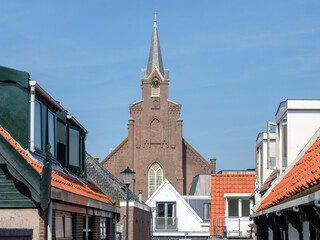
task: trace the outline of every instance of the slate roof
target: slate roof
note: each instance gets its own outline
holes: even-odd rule
[[[149,55],[148,63],[147,68],[147,76],[149,76],[152,72],[155,67],[157,67],[163,77],[164,75],[164,71],[161,53],[160,45],[157,28],[156,22],[155,20],[154,25],[153,32],[150,50]]]
[[[116,198],[117,194],[118,193],[120,200],[126,200],[126,189],[125,185],[97,162],[94,159],[91,155],[87,153],[86,156],[87,169],[87,173],[90,179],[92,179],[96,184],[104,193],[108,195],[110,199],[114,202],[116,202]],[[131,199],[135,201],[139,200],[137,196],[131,191],[129,189],[129,199]]]
[[[276,170],[274,170],[266,180],[264,184],[260,189],[260,194],[263,195],[264,195],[264,194],[271,186],[273,182],[277,177],[277,175],[278,171]]]
[[[224,193],[253,193],[255,186],[254,184],[255,180],[255,174],[212,174],[211,179],[211,223],[210,231],[213,236],[213,230],[212,226],[214,217],[218,217],[225,216],[225,202]]]
[[[271,207],[298,194],[303,192],[308,189],[320,183],[320,137],[318,137],[312,145],[299,160],[295,163],[293,167],[283,178],[272,190],[269,194],[261,203],[257,211],[260,211]]]
[[[52,169],[52,173],[51,186],[73,193],[80,195],[106,203],[111,204],[111,202],[107,196],[101,192],[101,190],[95,186],[95,185],[84,179],[78,178],[72,176],[63,168],[57,163],[57,169],[61,168],[61,172],[55,169]],[[28,152],[23,149],[0,125],[0,134],[21,154],[24,159],[29,162],[30,165],[36,169],[41,176],[42,172],[43,164],[38,162],[34,160],[29,156]]]

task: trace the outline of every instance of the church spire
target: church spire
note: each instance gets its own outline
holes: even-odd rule
[[[157,67],[163,77],[164,75],[164,71],[161,53],[159,40],[158,36],[157,25],[156,15],[159,14],[155,11],[154,15],[155,15],[154,21],[154,25],[152,38],[149,56],[147,68],[147,76],[149,76],[155,67]]]

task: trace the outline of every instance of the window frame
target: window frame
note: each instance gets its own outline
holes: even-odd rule
[[[54,133],[53,140],[54,142],[51,148],[53,147],[54,149],[53,153],[51,152],[52,157],[55,161],[57,157],[57,113],[50,108],[40,100],[36,98],[35,103],[35,104],[39,104],[40,108],[40,136],[41,148],[38,147],[36,143],[36,134],[37,130],[36,121],[34,129],[35,133],[34,132],[35,140],[34,138],[35,146],[35,153],[41,155],[41,156],[45,156],[46,152],[46,147],[49,142],[49,115],[50,113],[53,117],[53,135]],[[36,119],[36,108],[35,106],[34,118]]]
[[[211,203],[203,203],[203,220],[206,221],[210,220],[211,214]],[[210,217],[206,218],[205,215],[206,217],[206,207],[204,206],[206,206],[209,205],[208,212],[208,216]]]
[[[105,217],[100,217],[100,239],[102,240],[106,240],[108,236],[107,231],[107,218]],[[105,234],[102,233],[105,232]],[[104,227],[103,225],[104,222]]]
[[[89,215],[83,215],[84,219],[85,217],[86,223],[83,223],[83,228],[82,226],[83,231],[81,232],[86,233],[86,237],[82,240],[89,240],[89,234],[90,232],[93,233],[93,216]],[[91,220],[91,227],[89,230],[89,217]]]
[[[84,140],[83,135],[81,129],[70,124],[67,124],[67,145],[66,143],[67,149],[67,166],[73,170],[77,172],[81,172],[83,169],[83,160],[84,152],[83,154],[84,146]],[[74,130],[79,132],[79,166],[77,166],[70,164],[70,129]]]

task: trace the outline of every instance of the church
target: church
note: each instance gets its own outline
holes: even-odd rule
[[[210,165],[183,137],[183,121],[180,116],[181,110],[181,105],[168,99],[169,77],[169,70],[164,69],[163,65],[157,28],[157,21],[155,17],[152,38],[147,68],[141,70],[142,100],[136,102],[130,105],[130,117],[128,121],[128,136],[100,163],[120,180],[122,178],[119,173],[128,167],[135,171],[134,183],[130,186],[134,193],[142,192],[142,199],[145,201],[151,196],[160,185],[167,178],[180,194],[184,195],[189,193],[193,177],[199,174],[209,174],[211,170]]]

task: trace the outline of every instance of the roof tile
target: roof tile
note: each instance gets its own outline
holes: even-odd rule
[[[52,174],[51,186],[84,196],[103,202],[111,204],[111,202],[107,196],[102,193],[100,189],[99,189],[94,185],[92,183],[83,181],[74,177],[70,176],[66,170],[62,168],[60,164],[58,164],[63,172],[53,169]],[[0,126],[0,134],[6,138],[11,144],[40,174],[42,173],[43,164],[38,162],[34,161],[22,147]]]

